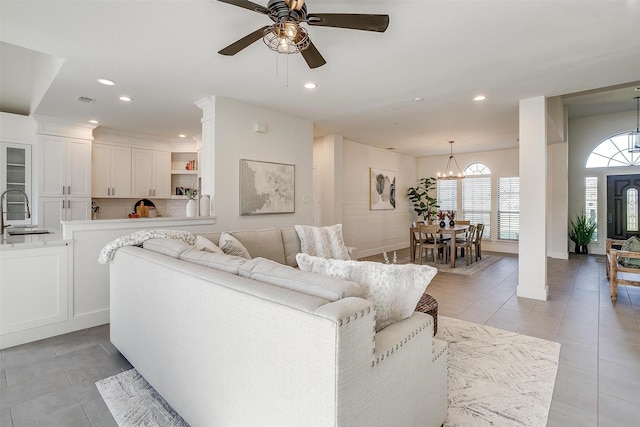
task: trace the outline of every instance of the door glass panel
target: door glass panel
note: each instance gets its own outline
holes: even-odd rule
[[[627,231],[638,231],[638,191],[634,188],[630,188],[627,192]]]

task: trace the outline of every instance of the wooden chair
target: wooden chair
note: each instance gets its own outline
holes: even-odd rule
[[[413,257],[414,258],[410,261],[414,264],[419,257],[420,252],[417,251],[422,251],[422,247],[426,242],[426,237],[423,237],[418,228],[420,226],[424,223],[414,223],[414,226],[410,228],[411,236],[411,241]]]
[[[436,225],[419,225],[417,228],[420,235],[421,245],[420,243],[419,258],[419,263],[423,265],[423,255],[426,259],[426,251],[431,251],[435,265],[436,263],[440,252],[443,254],[443,262],[447,264],[448,245],[447,241],[440,238],[438,234],[439,227]]]
[[[473,262],[471,255],[475,240],[476,230],[476,226],[470,224],[467,232],[465,237],[457,238],[455,239],[456,251],[457,253],[457,248],[461,248],[461,256],[464,256],[466,261],[466,266]],[[453,260],[453,265],[455,268],[455,260]]]
[[[626,267],[620,264],[620,258],[629,258],[640,259],[640,252],[636,252],[622,251],[614,248],[614,246],[620,247],[626,240],[618,240],[607,238],[606,243],[606,259],[607,277],[610,283],[610,294],[612,302],[617,300],[617,289],[618,285],[636,286],[640,286],[640,268]]]
[[[481,247],[482,237],[485,226],[483,223],[478,223],[476,226],[476,230],[474,242],[475,258],[476,263],[478,259],[482,259],[481,254]]]

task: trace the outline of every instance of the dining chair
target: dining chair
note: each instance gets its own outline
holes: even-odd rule
[[[426,242],[426,238],[420,232],[418,227],[423,224],[417,224],[413,223],[416,224],[410,229],[411,233],[411,241],[413,257],[414,258],[410,261],[414,264],[419,257],[420,252],[417,251],[422,251],[422,247]]]
[[[419,253],[419,263],[423,265],[423,258],[426,258],[426,251],[431,251],[434,261],[434,265],[437,264],[439,253],[443,253],[443,262],[448,263],[448,251],[447,249],[448,245],[447,241],[439,237],[438,233],[439,227],[436,225],[419,225],[417,228],[420,235],[421,243]]]
[[[466,266],[473,262],[471,254],[474,243],[476,232],[476,226],[470,224],[468,230],[464,237],[457,238],[455,239],[456,253],[457,255],[457,248],[461,248],[461,256],[464,256],[466,261]],[[453,260],[453,265],[455,268],[455,260]]]
[[[471,225],[471,221],[469,220],[455,220],[455,224],[460,225]]]
[[[482,223],[478,223],[476,227],[476,228],[475,238],[473,244],[475,252],[475,260],[478,261],[478,259],[482,259],[481,254],[481,247],[482,237],[485,225]]]

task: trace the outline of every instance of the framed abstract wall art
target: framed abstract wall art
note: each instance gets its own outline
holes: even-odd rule
[[[248,215],[295,213],[295,165],[240,159],[240,215]]]
[[[390,210],[395,209],[396,172],[374,168],[370,168],[370,210]]]

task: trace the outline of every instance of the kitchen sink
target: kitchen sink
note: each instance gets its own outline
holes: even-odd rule
[[[37,229],[21,228],[17,228],[15,229],[7,229],[7,233],[10,235],[24,235],[45,234],[51,234],[50,230],[44,229]]]

